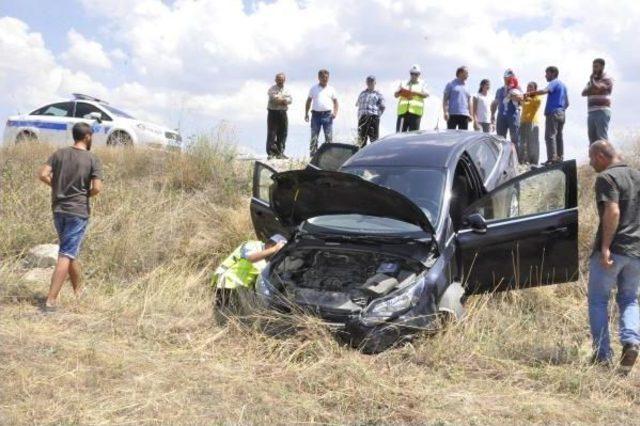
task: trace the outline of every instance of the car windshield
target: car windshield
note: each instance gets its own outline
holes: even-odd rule
[[[445,175],[442,170],[410,167],[395,167],[374,166],[370,167],[349,167],[341,169],[342,172],[350,173],[358,176],[367,181],[395,190],[408,198],[421,209],[431,224],[435,226],[439,218],[444,190]],[[307,221],[313,225],[353,232],[388,233],[403,233],[421,231],[418,226],[392,219],[359,215],[354,214],[338,215],[321,216],[313,218]]]
[[[110,112],[115,115],[123,118],[134,119],[132,116],[118,109],[108,105],[100,105],[104,108]]]

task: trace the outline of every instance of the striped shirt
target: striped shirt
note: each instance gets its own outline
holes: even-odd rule
[[[385,103],[383,95],[379,92],[375,90],[371,90],[365,89],[360,94],[357,100],[356,105],[358,108],[358,117],[362,117],[364,115],[371,115],[380,116],[383,112],[385,108]]]
[[[588,111],[590,112],[600,110],[606,110],[611,108],[611,94],[613,86],[613,81],[608,75],[603,73],[600,78],[591,77],[585,88],[587,95]]]

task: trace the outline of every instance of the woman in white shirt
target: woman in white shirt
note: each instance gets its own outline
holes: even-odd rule
[[[488,134],[491,130],[491,115],[490,110],[491,100],[488,95],[488,91],[490,90],[490,83],[488,79],[483,79],[480,83],[478,94],[473,96],[472,112],[474,124],[474,130],[481,130]]]

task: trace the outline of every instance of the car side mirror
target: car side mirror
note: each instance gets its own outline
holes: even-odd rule
[[[103,122],[102,121],[102,114],[99,112],[92,112],[90,113],[85,115],[83,118],[97,121],[99,123]]]
[[[487,226],[485,218],[479,213],[473,213],[465,217],[463,224],[465,227],[469,227],[474,233],[483,234],[487,233]]]

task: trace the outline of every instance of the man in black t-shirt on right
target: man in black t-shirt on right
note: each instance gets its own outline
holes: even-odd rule
[[[620,373],[628,374],[636,361],[640,348],[640,309],[638,303],[638,297],[640,282],[640,172],[624,163],[610,143],[601,139],[592,144],[589,151],[590,164],[598,174],[595,185],[596,200],[600,221],[589,266],[590,274],[588,288],[589,317],[594,348],[593,362],[611,364],[613,355],[610,345],[608,325],[608,305],[612,288],[617,287],[617,299],[620,315],[620,339],[623,347],[620,363]]]
[[[54,224],[59,238],[59,252],[56,266],[52,275],[50,289],[45,303],[43,307],[43,312],[52,312],[56,310],[58,295],[68,275],[71,280],[72,286],[76,295],[81,294],[81,270],[77,259],[88,222],[90,211],[89,198],[98,194],[102,187],[102,168],[100,160],[90,152],[92,141],[92,129],[87,123],[76,123],[72,130],[74,146],[58,149],[39,170],[39,179],[50,187],[52,191],[52,205]]]

